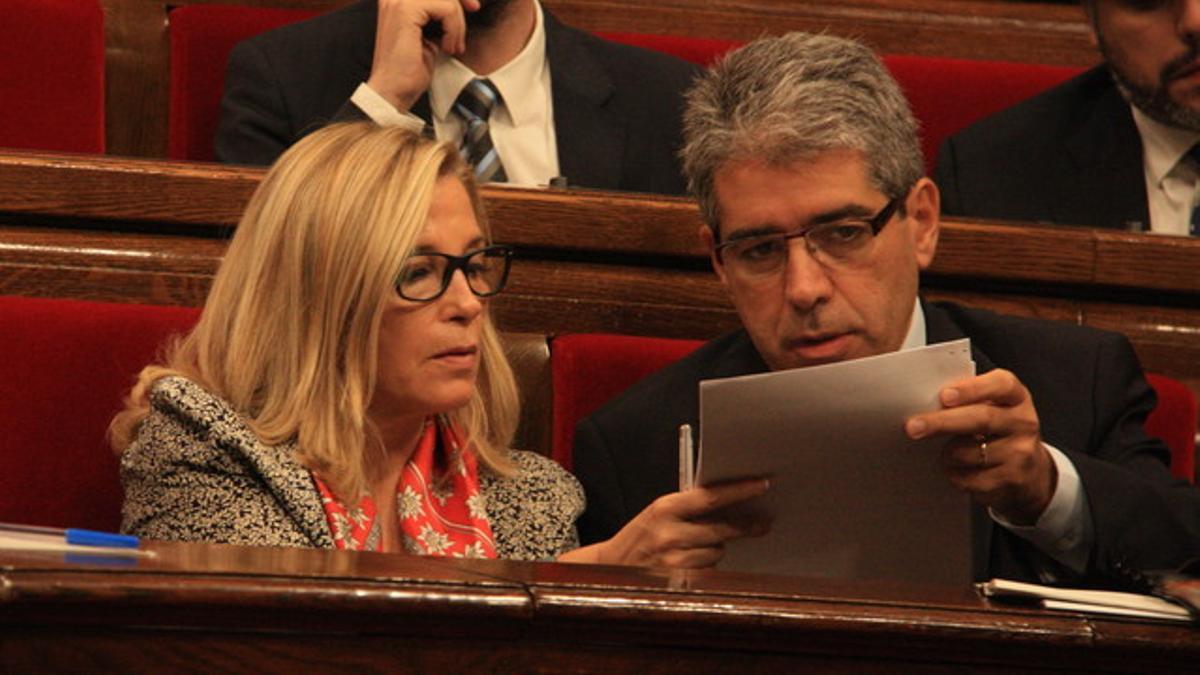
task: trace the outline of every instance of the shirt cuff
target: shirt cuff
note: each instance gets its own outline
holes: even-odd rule
[[[426,124],[422,119],[411,113],[398,111],[393,105],[363,82],[357,88],[351,97],[351,102],[366,114],[372,121],[381,126],[399,126],[410,130],[416,133],[422,133]]]
[[[995,522],[1028,541],[1048,555],[1077,573],[1085,572],[1093,537],[1093,526],[1085,492],[1082,486],[1078,472],[1068,457],[1058,449],[1048,444],[1043,443],[1056,467],[1057,473],[1057,482],[1052,500],[1033,526],[1021,526],[1009,522],[990,508],[988,513]]]

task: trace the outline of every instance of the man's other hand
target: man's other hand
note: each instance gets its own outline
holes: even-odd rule
[[[1051,500],[1057,482],[1057,471],[1048,451],[1041,441],[1039,419],[1029,391],[1014,374],[1007,370],[997,369],[986,374],[961,381],[943,389],[938,395],[943,408],[936,412],[914,416],[906,422],[905,431],[913,439],[941,436],[948,438],[940,460],[945,473],[953,484],[1007,520],[1018,525],[1034,525]]]

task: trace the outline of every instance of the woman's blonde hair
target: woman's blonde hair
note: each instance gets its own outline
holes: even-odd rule
[[[149,393],[154,381],[173,374],[186,377],[228,402],[267,445],[297,440],[297,460],[323,477],[340,496],[355,496],[370,485],[384,455],[381,438],[366,414],[376,385],[377,346],[382,312],[394,292],[394,281],[426,223],[436,180],[444,176],[457,176],[468,190],[479,225],[488,234],[484,211],[471,171],[454,149],[401,129],[355,123],[329,126],[310,135],[285,152],[265,176],[250,201],[215,278],[200,319],[190,333],[169,347],[163,363],[145,367],[110,428],[110,441],[118,454],[130,444],[149,409]],[[482,319],[481,358],[476,390],[468,404],[448,416],[465,434],[485,467],[505,475],[514,469],[506,452],[517,424],[519,406],[515,381],[495,330],[485,312]]]

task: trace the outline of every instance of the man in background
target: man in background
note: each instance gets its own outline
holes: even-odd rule
[[[670,56],[606,41],[562,24],[533,0],[368,0],[313,19],[280,28],[240,43],[231,53],[215,149],[220,161],[267,165],[299,138],[330,121],[368,117],[382,124],[428,125],[438,138],[458,144],[482,180],[526,185],[567,184],[573,186],[675,194],[684,191],[677,160],[682,95],[697,69]]]
[[[942,189],[944,214],[1073,224],[1180,235],[1200,235],[1196,206],[1200,192],[1200,150],[1193,150],[1200,139],[1200,3],[1196,0],[1083,0],[1083,6],[1105,63],[1055,88],[982,121],[947,139],[940,151],[934,178]]]
[[[699,381],[838,362],[969,337],[978,375],[940,390],[941,409],[907,419],[903,432],[913,439],[944,439],[940,465],[948,481],[978,505],[973,532],[977,577],[1104,582],[1124,569],[1169,567],[1200,550],[1200,492],[1168,474],[1169,450],[1141,430],[1155,398],[1125,337],[1064,323],[1018,318],[918,298],[918,277],[934,259],[939,233],[939,191],[924,177],[915,121],[898,86],[868,47],[840,38],[795,33],[752,43],[733,53],[699,81],[689,96],[684,125],[684,168],[705,220],[699,234],[744,326],[639,383],[578,424],[572,465],[587,493],[587,509],[579,524],[583,541],[601,541],[677,483],[676,429],[684,422],[699,428]]]

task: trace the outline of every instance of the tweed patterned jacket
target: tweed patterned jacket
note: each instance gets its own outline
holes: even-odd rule
[[[273,446],[264,444],[228,404],[187,379],[172,376],[155,382],[151,395],[151,412],[141,425],[137,438],[122,454],[120,465],[125,496],[121,531],[151,539],[227,543],[244,545],[334,548],[319,493],[307,469],[293,459],[294,442]],[[519,472],[511,478],[499,477],[481,467],[479,480],[500,558],[527,560],[551,559],[579,545],[574,523],[584,508],[582,491],[576,480],[553,461],[531,452],[512,452]]]

